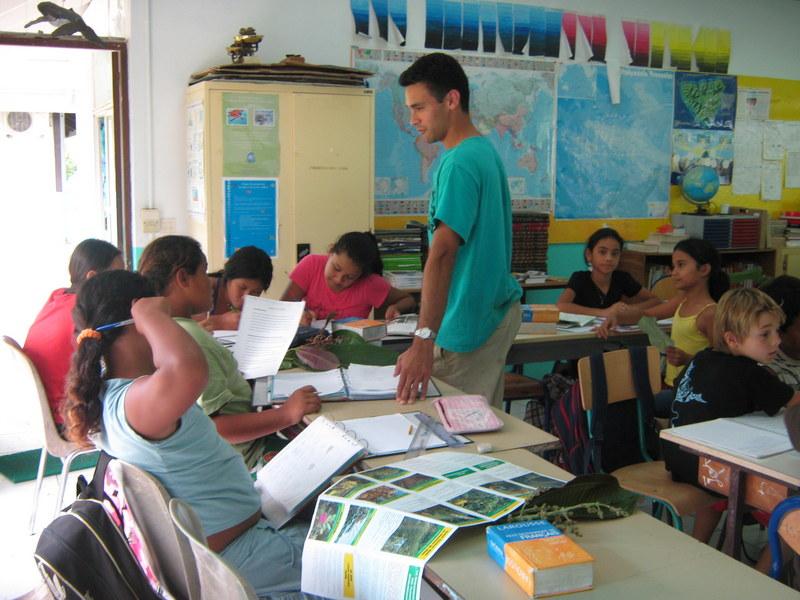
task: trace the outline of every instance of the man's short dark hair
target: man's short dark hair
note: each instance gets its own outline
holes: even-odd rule
[[[469,113],[469,84],[468,79],[463,69],[456,59],[450,55],[443,53],[432,53],[421,57],[400,75],[399,82],[403,88],[418,83],[424,83],[437,101],[442,102],[449,91],[456,90],[460,93],[460,106],[465,113]]]

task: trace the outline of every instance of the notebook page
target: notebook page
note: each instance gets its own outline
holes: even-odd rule
[[[245,378],[250,379],[276,374],[285,355],[296,333],[305,304],[304,302],[284,302],[251,296],[245,296],[241,320],[233,353],[238,363],[239,368]]]
[[[760,411],[758,412],[749,414],[729,419],[739,423],[765,430],[784,436],[789,436],[784,422],[783,411],[773,416],[769,416],[765,413]]]
[[[346,430],[364,443],[368,451],[368,456],[379,456],[403,453],[409,449],[419,422],[414,416],[415,413],[395,414],[344,420],[340,422]],[[435,448],[444,447],[448,444],[431,431],[427,441],[426,448]]]
[[[287,398],[297,389],[306,385],[313,385],[320,396],[333,396],[338,395],[343,396],[345,392],[341,372],[338,368],[332,370],[317,372],[305,372],[279,373],[272,378],[272,396],[274,401],[280,401]]]
[[[351,394],[365,394],[373,392],[394,395],[397,385],[398,378],[394,376],[395,365],[383,366],[371,366],[367,365],[351,364],[345,371],[346,381]]]
[[[752,458],[762,458],[790,450],[792,447],[787,434],[780,435],[776,433],[754,427],[729,419],[716,419],[716,420],[679,427],[673,430],[674,434],[688,439],[697,441],[709,446],[740,455]]]
[[[364,446],[326,417],[320,415],[258,472],[255,487],[260,492],[262,512],[274,526],[279,527],[288,521],[304,504],[311,496],[364,451]]]

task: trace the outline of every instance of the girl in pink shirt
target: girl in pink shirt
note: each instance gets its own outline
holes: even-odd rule
[[[280,299],[292,301],[306,300],[306,308],[301,324],[308,325],[313,319],[326,319],[330,316],[335,319],[351,317],[366,318],[373,308],[383,309],[387,320],[395,318],[402,313],[412,311],[417,305],[411,294],[392,287],[382,276],[383,267],[375,237],[370,232],[350,232],[342,235],[332,247],[329,255],[309,255],[303,258],[290,275],[290,283]]]

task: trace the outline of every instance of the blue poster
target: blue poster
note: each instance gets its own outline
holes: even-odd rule
[[[250,245],[259,247],[273,258],[277,256],[277,221],[278,200],[277,179],[242,179],[224,178],[225,234],[225,257],[231,256],[238,248]]]
[[[675,72],[674,107],[674,129],[706,129],[733,130],[735,121],[737,86],[737,80],[735,76]]]

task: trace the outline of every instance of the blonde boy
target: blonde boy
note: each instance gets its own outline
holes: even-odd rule
[[[767,364],[776,356],[780,342],[779,328],[784,319],[783,311],[771,298],[759,290],[740,288],[725,292],[718,304],[714,320],[713,348],[704,349],[696,355],[676,380],[676,395],[672,407],[672,426],[685,425],[725,417],[734,417],[761,410],[771,415],[776,413],[785,405],[800,404],[800,395],[762,365]],[[665,443],[663,448],[667,469],[671,471],[674,480],[697,485],[698,457],[680,450],[675,445]],[[708,541],[721,513],[710,508],[698,512],[693,536],[702,541]]]

